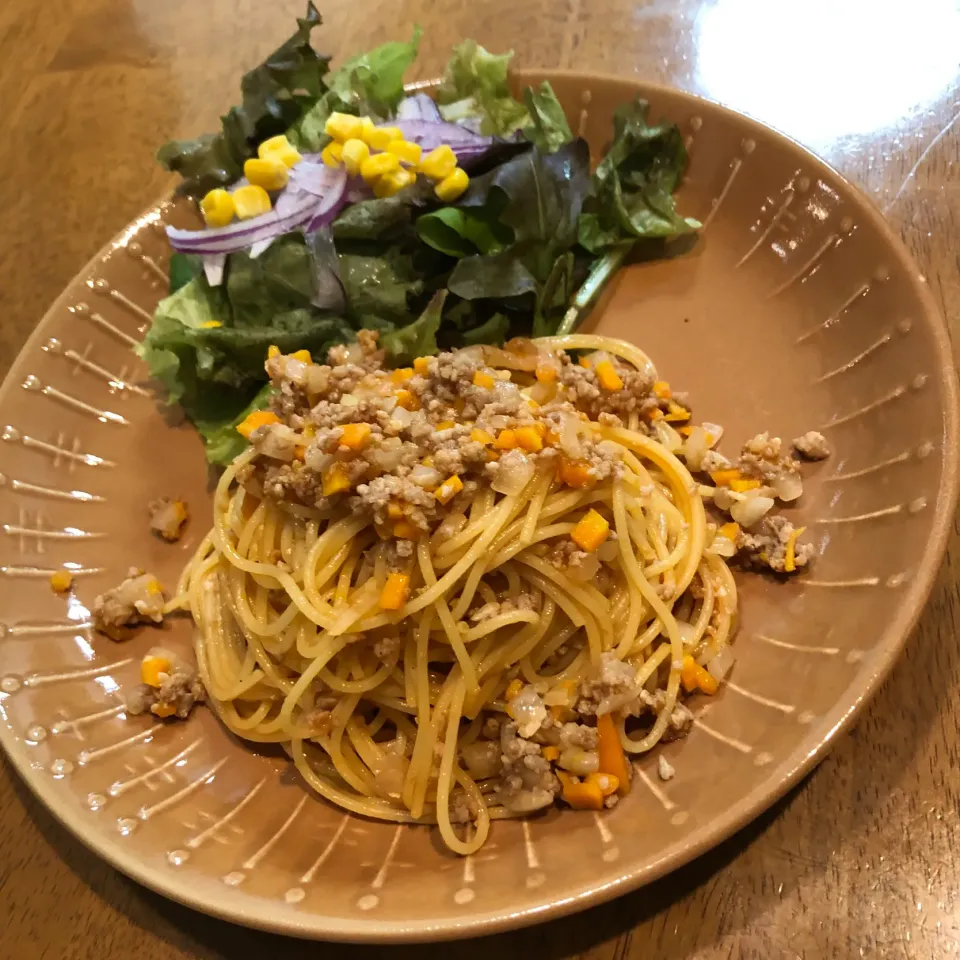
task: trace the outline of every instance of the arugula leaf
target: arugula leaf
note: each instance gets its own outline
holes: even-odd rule
[[[382,336],[380,342],[388,357],[399,365],[411,361],[416,357],[433,355],[439,352],[436,336],[441,324],[443,306],[448,293],[446,289],[442,289],[435,293],[420,316],[416,321]]]
[[[617,108],[614,119],[614,142],[594,173],[592,188],[579,223],[579,243],[593,253],[601,253],[630,238],[663,238],[693,232],[701,225],[695,219],[684,218],[677,213],[673,194],[682,177],[688,159],[682,136],[676,124],[664,123],[651,127],[646,120],[650,105],[641,99]]]
[[[523,129],[523,135],[537,146],[541,152],[552,153],[574,138],[563,110],[549,82],[544,80],[538,89],[527,87],[524,91],[524,102],[532,124]]]
[[[329,58],[316,53],[310,44],[310,33],[322,20],[312,0],[308,4],[306,16],[298,21],[297,31],[258,66],[244,76],[241,84],[242,104],[232,108],[221,118],[222,130],[215,134],[207,134],[191,140],[171,141],[160,148],[156,156],[164,167],[183,176],[181,191],[191,196],[200,196],[213,187],[229,185],[241,177],[244,160],[255,155],[257,144],[270,137],[285,132],[302,114],[304,97],[316,99],[324,92],[323,78],[328,69]]]
[[[504,136],[529,123],[526,108],[510,94],[507,79],[508,64],[513,55],[512,51],[502,55],[494,55],[472,40],[467,40],[455,48],[446,68],[443,82],[436,90],[435,98],[445,119],[452,122],[474,119],[479,120],[479,133]]]
[[[544,154],[536,148],[514,158],[488,174],[473,180],[459,205],[465,208],[488,208],[491,203],[500,209],[499,222],[513,230],[513,243],[493,255],[467,257],[459,261],[452,273],[448,285],[452,292],[465,299],[484,297],[504,298],[536,292],[547,280],[558,256],[572,247],[577,240],[577,221],[589,187],[589,152],[585,141],[578,139],[563,146],[553,154]]]
[[[197,420],[193,423],[204,440],[207,458],[210,463],[225,466],[230,464],[247,446],[249,442],[235,429],[252,411],[266,409],[273,394],[273,389],[271,383],[266,383],[254,396],[250,403],[228,422],[221,420]]]
[[[429,202],[433,191],[433,186],[420,180],[415,184],[388,198],[364,200],[347,206],[332,224],[333,235],[336,241],[355,240],[379,240],[390,234],[401,231],[412,223],[414,214]]]
[[[476,208],[466,208],[447,206],[421,216],[416,220],[416,231],[421,240],[434,249],[451,256],[459,258],[478,253],[487,254],[495,253],[513,241],[513,231],[507,226],[499,222],[500,206],[499,202]]]
[[[321,149],[329,139],[323,130],[331,112],[340,112],[377,117],[382,120],[389,119],[404,94],[403,81],[404,74],[416,58],[422,33],[420,26],[415,24],[411,41],[388,42],[366,53],[355,56],[330,75],[326,81],[327,91],[287,132],[288,137],[295,146],[304,151],[315,152]]]
[[[502,345],[506,338],[510,325],[510,319],[504,314],[499,312],[494,314],[482,324],[474,328],[463,331],[459,338],[463,346],[482,344]]]
[[[173,294],[200,273],[198,258],[176,251],[171,254],[169,265],[169,293]]]

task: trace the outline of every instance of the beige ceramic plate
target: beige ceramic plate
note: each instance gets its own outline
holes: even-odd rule
[[[945,542],[957,488],[957,390],[944,326],[918,273],[875,209],[828,167],[785,138],[723,108],[677,92],[583,75],[549,74],[575,128],[602,150],[614,105],[640,93],[681,126],[692,157],[680,207],[705,225],[694,251],[681,259],[634,266],[621,277],[589,324],[642,345],[673,385],[689,389],[698,416],[725,424],[727,450],[763,428],[789,438],[814,427],[827,433],[836,453],[816,468],[796,515],[807,527],[819,553],[811,573],[786,585],[745,577],[733,680],[710,705],[699,703],[691,736],[666,748],[677,778],[660,783],[652,756],[639,764],[633,794],[604,815],[554,811],[524,823],[498,823],[481,854],[463,861],[447,853],[432,831],[347,818],[306,792],[283,755],[254,752],[231,739],[204,709],[186,724],[159,725],[124,715],[117,691],[136,680],[138,658],[159,636],[151,629],[122,647],[92,633],[87,624],[90,601],[134,563],[172,582],[207,525],[207,478],[200,442],[190,427],[173,425],[143,386],[144,370],[129,350],[143,335],[166,280],[162,206],[135,222],[79,275],[44,318],[15,366],[0,395],[0,712],[0,738],[23,777],[69,828],[120,870],[172,898],[237,922],[303,936],[376,941],[453,937],[490,932],[573,911],[648,882],[712,846],[757,815],[818,761],[890,668],[929,591]],[[156,495],[185,495],[195,514],[185,541],[168,547],[147,535],[145,503]],[[63,563],[75,568],[77,590],[66,600],[52,595],[46,577]],[[166,627],[164,641],[190,645],[184,623]]]

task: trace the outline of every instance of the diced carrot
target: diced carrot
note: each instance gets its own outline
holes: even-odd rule
[[[560,754],[560,748],[554,745],[544,746],[541,752],[543,757],[550,762],[552,762],[558,759]]]
[[[401,505],[395,501],[391,501],[387,506],[387,516],[391,519],[397,520],[403,518],[403,511]]]
[[[667,422],[683,422],[689,420],[691,416],[690,411],[676,404],[671,402],[669,406],[669,411],[664,418]]]
[[[401,519],[396,522],[393,527],[393,536],[399,539],[414,540],[418,538],[419,531],[411,522],[405,519]]]
[[[623,388],[623,382],[612,362],[609,360],[603,360],[595,366],[595,372],[602,388],[609,392],[620,390]]]
[[[618,779],[618,791],[623,795],[630,791],[630,770],[620,738],[619,732],[610,713],[597,716],[599,768],[600,772],[610,774]]]
[[[453,475],[441,484],[436,490],[434,495],[439,502],[443,504],[447,503],[456,495],[463,490],[463,483],[459,476]]]
[[[496,383],[492,375],[482,370],[478,370],[474,373],[472,381],[473,385],[479,387],[487,389],[492,389]]]
[[[715,694],[719,688],[719,682],[705,669],[698,664],[690,655],[684,657],[681,672],[681,683],[685,691],[689,693],[696,689],[710,695]]]
[[[800,535],[805,531],[806,527],[801,527],[793,530],[787,542],[784,564],[784,568],[785,572],[794,572],[796,568],[796,543]]]
[[[522,690],[524,685],[523,681],[518,678],[511,680],[505,691],[505,699],[512,700],[518,696]]]
[[[573,809],[590,810],[603,810],[603,795],[598,785],[589,781],[579,782],[567,775],[559,777],[563,784],[562,797]],[[558,775],[562,772],[558,771]]]
[[[513,429],[505,429],[500,431],[493,444],[499,449],[509,450],[515,448],[518,444],[516,433]]]
[[[471,429],[470,438],[472,441],[487,445],[494,443],[494,436],[485,430],[478,428]]]
[[[556,381],[558,374],[556,368],[551,365],[541,364],[536,367],[535,375],[538,381],[542,383],[550,383]]]
[[[422,408],[419,398],[409,390],[402,389],[397,391],[396,395],[398,405],[403,408],[410,411],[416,411]]]
[[[655,396],[661,399],[669,399],[672,395],[671,389],[669,383],[666,381],[659,380],[654,382],[652,389]]]
[[[455,421],[448,419],[437,423],[435,429],[438,430],[444,430],[451,429],[456,426]]]
[[[412,367],[407,367],[403,368],[397,368],[390,372],[390,381],[398,385],[405,382],[414,376],[414,371]]]
[[[350,489],[351,485],[350,481],[342,465],[338,464],[334,464],[323,473],[322,478],[322,492],[325,497],[334,495]]]
[[[271,411],[260,410],[251,412],[237,427],[237,432],[241,434],[244,438],[249,439],[253,431],[262,426],[280,422],[279,417]]]
[[[352,450],[359,450],[363,448],[369,440],[371,433],[371,428],[369,424],[365,423],[350,423],[342,426],[342,434],[339,441],[340,445]]]
[[[419,357],[414,359],[414,369],[417,374],[426,374],[429,368],[429,359],[426,357]]]
[[[307,364],[312,363],[312,357],[310,351],[305,349],[301,349],[289,355],[294,359],[295,359]]]
[[[600,789],[601,793],[604,797],[608,796],[618,791],[620,782],[618,777],[613,774],[602,772],[594,772],[587,775],[585,779],[587,783],[594,784]]]
[[[537,452],[543,449],[543,444],[541,434],[533,427],[526,426],[515,428],[514,433],[517,445],[522,449],[528,452]]]
[[[591,362],[587,356],[581,356],[578,361],[578,364],[582,367],[586,369],[590,369],[592,365]]]
[[[151,712],[158,717],[165,718],[172,716],[175,712],[175,707],[170,703],[153,703],[151,708]]]
[[[711,471],[710,476],[716,486],[725,486],[729,487],[732,481],[739,479],[741,475],[739,470],[734,468]]]
[[[607,520],[594,509],[590,509],[586,515],[576,524],[570,535],[572,540],[585,551],[593,552],[606,540],[610,532],[610,526]]]
[[[558,466],[558,475],[560,480],[567,485],[579,489],[585,488],[596,480],[589,465],[584,461],[569,460],[561,457]]]
[[[745,492],[752,489],[757,489],[762,485],[759,479],[750,479],[738,478],[730,481],[729,487],[736,492]]]
[[[384,610],[399,610],[406,604],[410,588],[410,576],[404,573],[394,572],[388,576],[380,595],[379,605]]]
[[[728,522],[719,527],[717,533],[722,536],[732,541],[736,540],[740,532],[740,528],[738,524],[734,522]]]
[[[141,681],[150,687],[157,688],[161,686],[161,674],[169,674],[171,668],[171,664],[168,658],[161,656],[145,656],[141,664]]]

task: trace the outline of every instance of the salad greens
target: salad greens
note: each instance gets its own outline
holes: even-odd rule
[[[432,102],[423,96],[404,99],[404,77],[417,55],[421,33],[417,27],[409,40],[387,43],[351,58],[336,70],[309,43],[321,17],[311,1],[294,34],[241,81],[242,102],[224,115],[220,132],[162,146],[157,158],[183,178],[181,191],[193,197],[237,182],[262,141],[282,133],[308,158],[331,142],[323,128],[332,111],[369,117],[379,124],[420,116],[427,125],[487,138],[464,164],[470,175],[469,187],[454,203],[443,203],[423,177],[393,196],[377,198],[358,179],[327,226],[280,234],[262,250],[245,249],[219,256],[222,278],[201,257],[176,253],[170,262],[170,295],[158,305],[150,332],[138,350],[173,401],[179,403],[204,438],[210,462],[227,464],[246,444],[234,428],[249,412],[270,402],[263,361],[271,344],[285,353],[305,348],[320,357],[333,344],[352,341],[362,327],[377,330],[389,358],[397,364],[450,347],[503,342],[511,336],[568,332],[635,247],[694,232],[699,224],[678,214],[673,196],[687,163],[682,137],[672,123],[648,124],[648,105],[639,99],[616,112],[612,145],[593,174],[586,142],[574,135],[549,82],[525,90],[515,99],[508,81],[509,54],[495,56],[470,39],[456,47]]]

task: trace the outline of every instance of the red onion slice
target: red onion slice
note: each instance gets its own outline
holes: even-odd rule
[[[395,117],[396,121],[417,120],[439,122],[443,120],[439,107],[429,95],[421,92],[405,98],[398,104]]]

